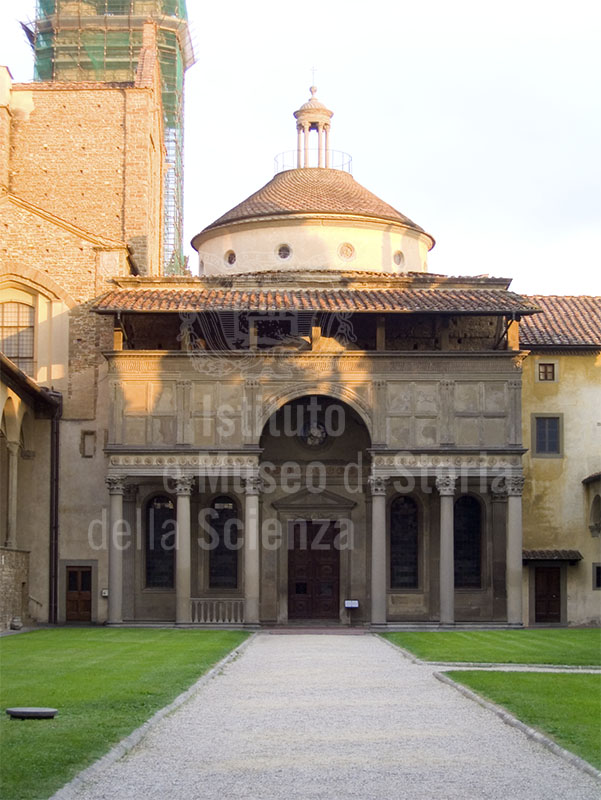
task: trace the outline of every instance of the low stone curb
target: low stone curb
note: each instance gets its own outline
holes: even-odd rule
[[[529,738],[537,742],[581,771],[601,781],[601,772],[586,761],[562,747],[539,731],[525,724],[503,708],[485,699],[475,692],[471,690],[441,672],[434,672],[433,676],[438,680],[454,688],[467,698],[474,701],[484,708],[492,712],[501,719],[504,723],[516,728]]]
[[[435,667],[442,666],[457,669],[476,669],[512,671],[578,672],[597,673],[601,672],[601,667],[594,665],[587,666],[579,665],[524,664],[501,662],[475,662],[425,661],[419,658],[409,651],[385,637],[379,636],[382,640],[397,650],[410,662],[418,665]]]
[[[433,666],[439,666],[452,667],[455,669],[470,669],[474,668],[507,671],[566,672],[585,672],[594,673],[601,672],[601,667],[593,666],[567,665],[535,664],[525,664],[502,662],[447,662],[434,661],[430,662],[420,662]]]
[[[237,658],[243,650],[247,647],[257,634],[253,633],[250,637],[216,664],[190,687],[178,696],[168,705],[160,709],[144,723],[123,739],[103,756],[79,773],[48,799],[51,800],[71,800],[74,796],[73,792],[131,751],[161,720],[184,704],[201,688],[212,679],[229,663]]]

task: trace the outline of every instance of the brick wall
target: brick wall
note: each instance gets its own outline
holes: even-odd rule
[[[10,140],[9,188],[10,192],[96,235],[127,242],[135,251],[135,257],[141,271],[156,275],[159,267],[161,229],[161,191],[163,160],[161,118],[158,92],[151,88],[117,88],[96,83],[97,88],[82,88],[74,84],[15,84],[13,92],[32,92],[34,108],[27,119],[12,119]]]
[[[9,628],[11,619],[16,616],[20,617],[25,625],[30,621],[28,613],[29,577],[29,553],[21,550],[13,550],[0,546],[0,630],[5,630]]]

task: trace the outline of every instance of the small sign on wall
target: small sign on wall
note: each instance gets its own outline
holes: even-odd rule
[[[345,608],[350,609],[359,607],[359,601],[354,599],[348,599],[350,600],[345,600]]]

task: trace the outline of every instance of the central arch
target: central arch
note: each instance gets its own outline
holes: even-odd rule
[[[317,620],[332,623],[348,623],[349,617],[344,602],[352,591],[360,596],[360,615],[367,614],[367,515],[365,487],[371,464],[370,452],[371,438],[363,413],[338,397],[319,393],[311,394],[299,393],[281,405],[264,422],[260,438],[261,455],[259,468],[263,479],[263,530],[278,533],[280,545],[277,549],[262,545],[262,619],[283,623]]]

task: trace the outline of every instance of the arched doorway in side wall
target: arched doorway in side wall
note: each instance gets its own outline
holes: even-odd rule
[[[354,620],[369,620],[368,597],[368,511],[364,489],[370,466],[369,450],[371,439],[365,422],[356,410],[346,403],[333,397],[315,394],[304,396],[286,403],[266,421],[260,441],[262,451],[260,469],[263,481],[262,546],[262,619],[283,623],[290,621],[310,621],[349,622],[344,600],[352,598],[360,601]]]

